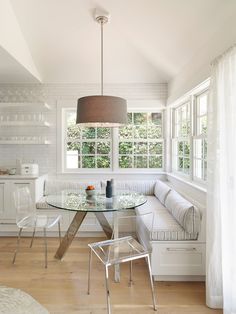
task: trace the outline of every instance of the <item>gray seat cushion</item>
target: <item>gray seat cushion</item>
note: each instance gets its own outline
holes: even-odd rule
[[[194,206],[193,204],[188,201],[175,191],[171,190],[169,194],[168,194],[165,202],[165,206],[184,229],[185,230],[190,233],[197,233],[200,231],[201,215],[199,209]]]
[[[176,220],[160,201],[154,196],[147,196],[148,201],[143,205],[136,208],[136,212],[139,214],[144,213],[153,212],[154,216],[153,227],[152,229],[152,223],[149,221],[143,221],[140,232],[141,232],[143,237],[144,235],[147,239],[155,241],[175,241],[192,240],[196,240],[198,236],[198,233],[190,233],[184,230],[184,229]]]

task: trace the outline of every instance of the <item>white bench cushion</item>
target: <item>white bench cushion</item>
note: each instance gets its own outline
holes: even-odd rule
[[[199,209],[194,206],[193,204],[188,201],[175,191],[171,190],[167,196],[165,203],[165,206],[184,229],[185,230],[190,233],[198,233],[200,230],[201,215]]]
[[[136,208],[136,212],[139,214],[153,212],[154,214],[153,230],[151,225],[152,225],[151,221],[143,221],[141,233],[145,236],[150,240],[163,241],[175,241],[192,240],[196,240],[198,235],[197,233],[190,233],[186,232],[180,224],[176,220],[160,201],[154,196],[147,196],[147,203],[143,204],[143,205]]]
[[[44,192],[44,196],[57,193],[63,190],[79,190],[83,189],[84,190],[88,185],[92,185],[96,188],[94,189],[101,189],[101,185],[100,181],[80,181],[76,182],[70,181],[63,180],[65,181],[59,180],[46,180],[45,183]]]
[[[154,190],[154,194],[159,200],[162,204],[165,204],[165,201],[168,194],[171,190],[171,188],[163,182],[159,180],[157,180],[155,186]]]

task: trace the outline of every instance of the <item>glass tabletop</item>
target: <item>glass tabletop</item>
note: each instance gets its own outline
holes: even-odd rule
[[[134,208],[143,204],[147,201],[146,197],[142,194],[137,192],[131,191],[121,191],[117,190],[116,195],[111,198],[106,198],[105,194],[97,190],[93,196],[89,196],[83,191],[64,190],[56,194],[46,196],[46,200],[47,204],[51,205],[51,206],[66,210],[75,211],[98,212],[102,212],[115,211],[129,209]]]

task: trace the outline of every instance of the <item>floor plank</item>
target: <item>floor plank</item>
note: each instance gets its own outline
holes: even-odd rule
[[[0,283],[7,286],[21,289],[30,294],[43,305],[53,314],[102,314],[106,313],[106,305],[104,281],[104,274],[102,265],[94,258],[92,273],[91,294],[87,295],[88,249],[87,244],[101,239],[96,238],[75,238],[64,259],[61,261],[54,259],[54,255],[59,244],[58,239],[52,238],[48,238],[48,269],[44,269],[44,254],[43,239],[36,238],[32,249],[29,248],[30,238],[22,238],[21,247],[14,266],[11,263],[16,242],[16,238],[6,238],[0,237]],[[155,282],[155,291],[158,301],[158,314],[221,314],[222,310],[212,310],[205,306],[205,286],[203,282]],[[144,261],[134,261],[134,286],[128,287],[128,265],[122,265],[121,270],[121,282],[118,284],[111,279],[110,287],[113,313],[118,314],[133,313],[137,314],[150,313],[154,313],[151,304],[151,296],[146,266]],[[111,270],[110,277],[112,278],[113,270]]]

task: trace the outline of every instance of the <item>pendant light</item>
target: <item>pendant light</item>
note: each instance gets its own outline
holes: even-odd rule
[[[96,21],[100,24],[101,30],[101,95],[96,95],[83,97],[78,99],[77,106],[77,114],[76,123],[81,124],[86,126],[99,127],[118,127],[122,125],[127,123],[127,105],[126,100],[120,97],[113,96],[103,95],[103,27],[108,21],[108,15],[99,15],[95,16]]]

